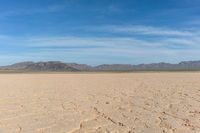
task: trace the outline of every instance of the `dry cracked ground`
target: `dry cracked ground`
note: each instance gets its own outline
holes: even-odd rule
[[[68,73],[46,74],[0,74],[0,133],[200,133],[200,73],[179,72],[175,73],[153,73],[81,73],[72,74]]]

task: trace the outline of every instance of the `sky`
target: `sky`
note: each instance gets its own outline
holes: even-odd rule
[[[19,0],[0,0],[0,65],[6,65],[23,61],[57,61],[83,63],[91,65],[108,64],[135,64],[159,62],[177,63],[181,61],[192,60],[200,60],[200,0]]]

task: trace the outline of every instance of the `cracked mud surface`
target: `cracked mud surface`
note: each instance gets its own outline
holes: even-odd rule
[[[0,75],[0,132],[5,133],[200,133],[200,73],[117,73],[103,73],[79,74],[4,74]]]

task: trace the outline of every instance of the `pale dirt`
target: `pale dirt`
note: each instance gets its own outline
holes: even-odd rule
[[[180,73],[175,73],[106,73],[70,74],[0,74],[0,133],[200,133],[200,73]]]

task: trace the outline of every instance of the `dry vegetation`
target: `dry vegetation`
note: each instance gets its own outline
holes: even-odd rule
[[[0,132],[3,133],[200,133],[200,73],[177,73],[172,73],[116,73],[68,74],[0,74]]]

